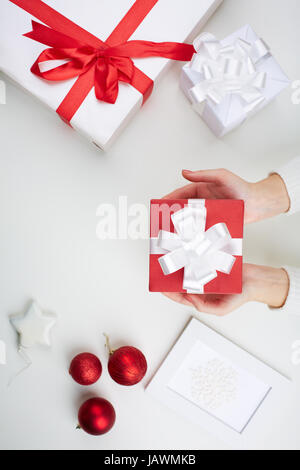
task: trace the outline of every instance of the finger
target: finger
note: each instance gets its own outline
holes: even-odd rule
[[[200,312],[218,316],[222,316],[227,314],[228,312],[225,306],[223,297],[217,297],[213,295],[206,295],[190,294],[186,295],[187,300],[193,304],[196,309]]]
[[[163,293],[163,295],[167,297],[173,301],[190,307],[193,307],[193,304],[186,299],[185,294],[181,293]]]
[[[204,313],[212,313],[210,308],[206,308],[209,306],[205,305],[204,296],[196,294],[187,294],[186,297],[187,299],[199,312]]]
[[[176,190],[164,197],[162,198],[165,199],[189,199],[196,198],[197,196],[197,188],[195,184],[191,184],[186,186],[185,186]]]
[[[221,169],[217,170],[205,170],[195,171],[183,170],[182,173],[183,177],[189,181],[194,182],[218,183],[223,183],[226,178],[227,174],[227,170]]]

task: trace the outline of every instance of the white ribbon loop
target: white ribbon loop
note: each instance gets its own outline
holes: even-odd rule
[[[238,94],[244,104],[245,114],[249,114],[261,105],[265,98],[263,94],[263,90],[266,86],[267,74],[263,72],[258,72],[257,65],[260,60],[270,53],[270,49],[261,38],[251,44],[240,38],[232,45],[222,47],[220,42],[212,35],[208,33],[202,33],[194,42],[194,47],[196,51],[191,61],[190,66],[193,71],[200,74],[199,81],[196,85],[189,90],[190,96],[194,104],[197,108],[201,108],[207,99],[219,106],[228,94]]]
[[[218,223],[206,231],[206,209],[203,204],[191,201],[187,207],[173,214],[171,218],[177,233],[172,233],[164,231],[160,231],[158,239],[158,247],[165,252],[169,252],[158,260],[164,274],[169,275],[178,271],[184,267],[184,275],[183,288],[190,292],[203,293],[205,285],[218,276],[217,271],[227,274],[230,274],[236,259],[235,257],[225,251],[228,246],[232,243],[232,238],[225,223]]]
[[[182,243],[178,235],[176,234],[161,230],[159,234],[158,242],[158,246],[163,250],[168,251],[173,251],[177,249],[182,247]]]

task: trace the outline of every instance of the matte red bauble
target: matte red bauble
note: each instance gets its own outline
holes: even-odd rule
[[[79,427],[89,434],[96,436],[104,434],[111,430],[116,420],[116,416],[114,408],[110,402],[103,398],[93,398],[88,400],[80,407],[78,415]]]
[[[107,336],[107,345],[110,355],[108,365],[108,370],[112,379],[120,385],[129,386],[135,385],[141,381],[147,372],[147,362],[145,357],[141,351],[131,346],[124,346],[114,351],[110,349],[108,338]]]
[[[88,353],[82,353],[73,358],[70,367],[69,372],[75,381],[81,385],[88,386],[93,384],[98,381],[101,375],[102,371],[102,366],[100,360],[95,355]]]

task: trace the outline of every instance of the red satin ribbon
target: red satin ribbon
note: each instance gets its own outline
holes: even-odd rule
[[[143,94],[144,102],[153,90],[153,81],[135,66],[132,60],[134,58],[155,57],[163,57],[175,60],[185,61],[190,60],[195,51],[192,45],[169,42],[157,43],[146,41],[127,41],[157,2],[159,0],[137,0],[105,42],[80,27],[50,7],[40,0],[9,0],[28,12],[48,26],[32,21],[33,30],[25,36],[51,47],[42,52],[31,68],[32,73],[44,79],[51,81],[60,81],[79,77],[57,110],[57,112],[65,121],[70,122],[72,118],[90,91],[94,86],[97,99],[114,104],[118,96],[119,80],[130,84]],[[40,71],[40,63],[52,60],[68,60],[64,64],[44,72]]]

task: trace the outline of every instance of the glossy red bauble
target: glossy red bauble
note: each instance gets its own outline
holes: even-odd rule
[[[147,368],[147,362],[145,357],[141,351],[133,347],[129,346],[125,346],[111,352],[108,364],[108,370],[111,377],[114,381],[121,385],[127,386],[131,386],[136,384],[140,382],[146,374]]]
[[[113,426],[115,422],[116,416],[114,408],[110,402],[105,399],[101,398],[93,398],[88,400],[80,407],[78,415],[79,427],[89,434],[96,436],[104,434],[108,432]]]
[[[101,375],[102,371],[102,366],[100,360],[95,355],[88,353],[82,353],[73,358],[70,367],[69,372],[75,381],[81,385],[88,386],[93,384],[98,381]]]

